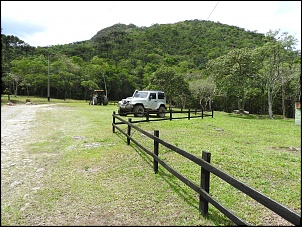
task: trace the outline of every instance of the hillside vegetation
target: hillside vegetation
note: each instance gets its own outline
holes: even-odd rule
[[[160,89],[165,91],[170,103],[180,107],[192,107],[207,109],[211,108],[231,112],[235,109],[258,114],[267,114],[271,119],[276,114],[286,117],[293,117],[295,101],[300,100],[300,86],[301,64],[300,51],[295,50],[296,38],[285,33],[281,34],[277,31],[269,31],[263,34],[216,22],[201,20],[192,20],[169,24],[155,24],[149,27],[138,27],[133,24],[116,24],[99,31],[89,40],[62,45],[57,45],[46,47],[32,47],[15,36],[2,35],[2,93],[18,95],[30,95],[47,96],[48,76],[50,81],[50,96],[56,98],[89,99],[94,89],[106,89],[109,100],[119,100],[133,94],[135,89]]]

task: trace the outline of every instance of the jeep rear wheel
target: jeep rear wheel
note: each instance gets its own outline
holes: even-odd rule
[[[157,116],[163,118],[165,117],[165,111],[166,111],[165,107],[161,106],[158,111]]]
[[[134,112],[134,116],[137,117],[143,117],[144,115],[144,107],[141,105],[136,105],[133,110]]]

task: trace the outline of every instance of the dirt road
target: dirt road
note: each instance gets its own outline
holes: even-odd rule
[[[1,207],[6,206],[10,206],[10,203],[20,197],[27,201],[21,211],[25,209],[30,203],[30,194],[39,189],[41,185],[39,180],[43,175],[44,168],[39,168],[39,164],[34,156],[29,154],[29,152],[25,150],[25,145],[34,139],[30,135],[30,131],[37,126],[35,119],[37,111],[47,111],[51,105],[28,105],[23,104],[19,105],[11,106],[6,105],[1,107]]]

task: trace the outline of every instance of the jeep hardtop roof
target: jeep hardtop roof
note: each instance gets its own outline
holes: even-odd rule
[[[132,96],[134,98],[146,98],[148,93],[163,93],[164,95],[164,92],[159,90],[135,90]],[[139,94],[146,94],[142,96],[136,96]]]
[[[136,90],[135,89],[134,94],[138,92],[158,92],[165,93],[163,91],[159,90]]]

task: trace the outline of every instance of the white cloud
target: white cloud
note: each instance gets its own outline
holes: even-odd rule
[[[144,26],[148,27],[156,23],[160,24],[173,23],[181,21],[198,19],[206,21],[210,15],[209,20],[235,26],[260,33],[266,33],[271,29],[285,31],[299,39],[299,45],[298,49],[301,49],[301,2],[275,1],[164,1],[1,1],[1,24],[3,35],[8,31],[12,33],[15,28],[15,33],[9,35],[15,35],[20,33],[17,26],[10,28],[5,27],[5,21],[10,20],[19,21],[20,24],[26,24],[29,28],[28,33],[18,37],[33,46],[43,46],[69,43],[91,39],[100,30],[118,23],[129,24],[131,23],[137,26]],[[41,29],[35,29],[36,26]]]

